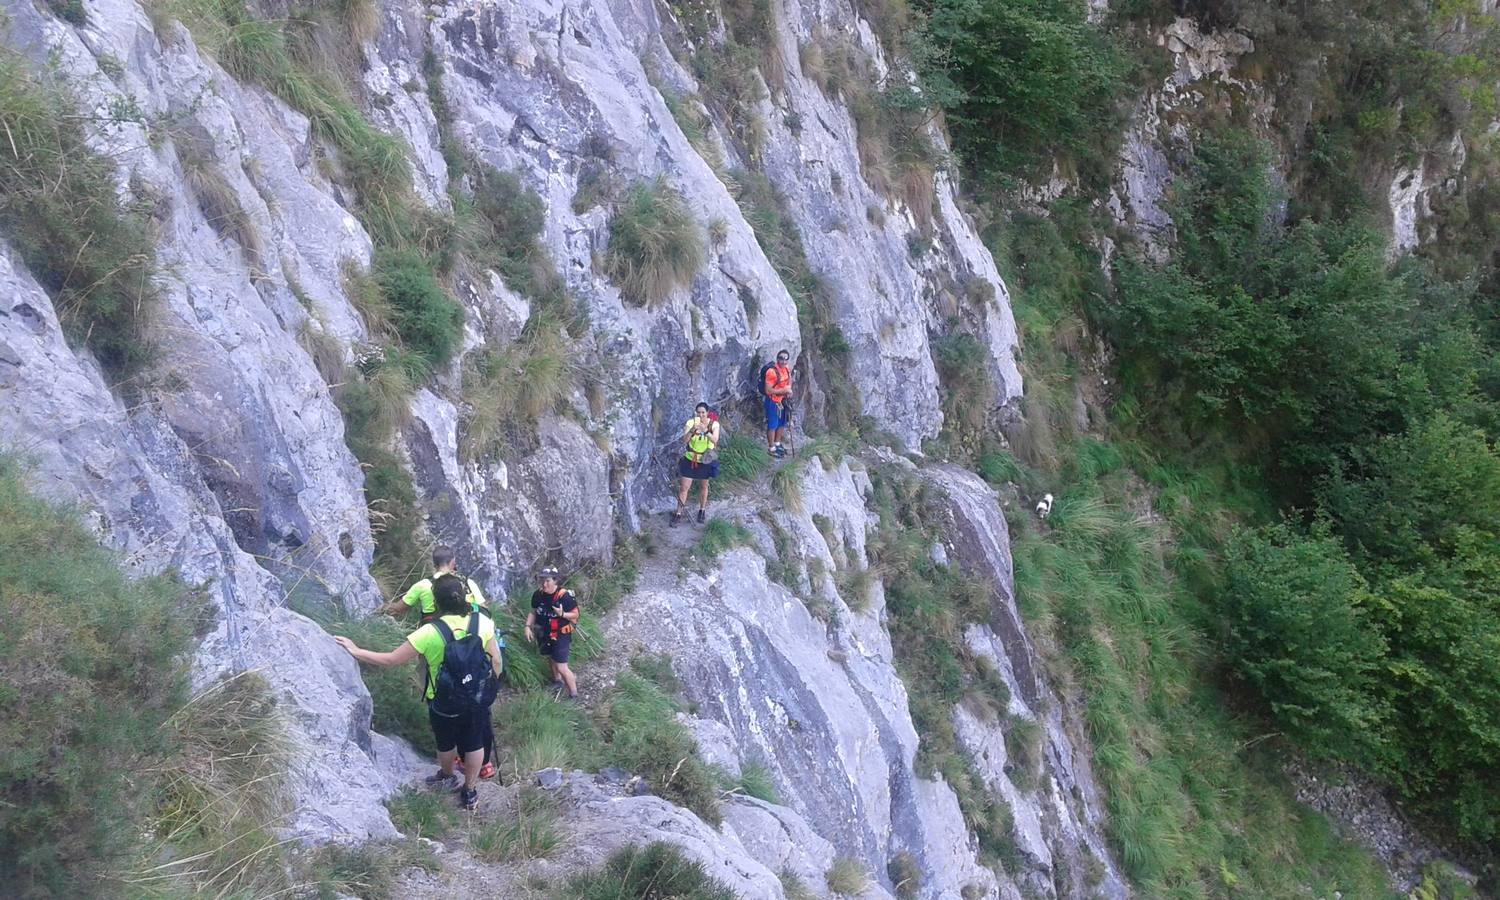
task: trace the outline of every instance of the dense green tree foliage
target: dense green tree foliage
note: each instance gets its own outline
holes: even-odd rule
[[[1324,530],[1307,536],[1284,524],[1240,535],[1228,550],[1223,593],[1223,610],[1227,625],[1226,648],[1238,672],[1265,698],[1272,714],[1284,723],[1308,752],[1330,756],[1348,755],[1351,746],[1370,751],[1386,715],[1372,691],[1387,646],[1369,618],[1373,597],[1339,541]]]
[[[959,148],[977,172],[998,173],[1049,166],[1055,153],[1090,159],[1115,139],[1121,119],[1116,110],[1127,84],[1128,59],[1110,34],[1085,20],[1085,4],[1063,0],[930,0],[919,5],[926,17],[917,52],[926,70],[929,93],[944,105]]]
[[[1201,460],[1235,457],[1262,471],[1271,496],[1289,512],[1320,511],[1311,531],[1289,523],[1237,534],[1225,542],[1223,577],[1209,588],[1223,621],[1227,663],[1302,750],[1362,765],[1464,840],[1481,843],[1500,837],[1500,601],[1500,459],[1494,447],[1495,396],[1485,391],[1494,353],[1477,279],[1446,283],[1423,262],[1390,263],[1385,235],[1356,217],[1281,222],[1268,149],[1241,131],[1206,135],[1171,200],[1178,241],[1164,263],[1130,255],[1118,262],[1115,300],[1095,310],[1121,353],[1122,370],[1150,435],[1165,449]]]

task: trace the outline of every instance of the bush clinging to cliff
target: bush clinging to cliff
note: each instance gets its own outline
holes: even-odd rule
[[[32,75],[14,53],[0,50],[0,175],[0,231],[54,301],[60,321],[71,341],[89,347],[111,379],[124,380],[138,374],[152,356],[150,326],[157,301],[153,231],[143,212],[120,203],[114,162],[92,149],[71,93],[62,84]]]
[[[689,286],[703,264],[705,255],[701,231],[680,193],[661,177],[653,182],[639,184],[632,188],[610,223],[610,235],[605,261],[605,270],[629,304],[654,306],[662,302],[675,290]]]

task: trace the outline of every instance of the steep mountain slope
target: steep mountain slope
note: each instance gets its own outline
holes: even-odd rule
[[[67,276],[91,246],[30,240],[23,220],[0,239],[0,450],[23,458],[38,493],[76,506],[132,573],[174,572],[207,596],[213,613],[193,663],[196,686],[251,669],[265,675],[291,744],[284,833],[307,845],[397,838],[385,800],[426,765],[405,743],[371,730],[372,700],[357,667],[306,614],[361,615],[420,575],[432,545],[448,544],[493,598],[522,588],[544,558],[598,580],[637,563],[672,504],[678,425],[700,398],[722,409],[741,477],[717,486],[712,513],[729,549],[674,531],[599,624],[608,661],[583,664],[586,698],[606,720],[616,675],[637,655],[667,653],[681,686],[678,720],[728,781],[763,774],[779,803],[725,796],[722,821],[628,789],[625,774],[570,774],[550,786],[592,864],[617,845],[655,838],[677,844],[745,896],[790,896],[786,870],[821,897],[836,858],[871,874],[867,897],[1125,897],[1141,885],[1233,895],[1238,857],[1273,856],[1240,833],[1209,875],[1191,847],[1138,852],[1137,819],[1109,820],[1127,793],[1110,776],[1133,765],[1181,791],[1159,804],[1190,821],[1216,804],[1142,728],[1096,766],[1090,739],[1102,731],[1087,693],[1108,663],[1062,660],[1072,628],[1107,646],[1116,636],[1050,611],[1024,617],[1012,560],[1012,532],[1036,555],[1054,536],[1024,522],[1042,484],[1104,482],[1113,469],[1022,471],[1050,414],[1078,433],[1101,427],[1113,388],[1082,320],[1064,330],[1088,372],[1029,345],[1024,367],[1012,300],[971,202],[960,195],[943,124],[891,48],[901,17],[885,6],[795,2],[665,3],[158,0],[10,1],[0,37],[6,61],[47,90],[107,165],[123,211],[155,247],[152,304],[132,311],[153,351],[147,364],[125,372],[98,348],[103,327]],[[1161,262],[1177,238],[1170,188],[1205,121],[1229,106],[1266,135],[1286,116],[1273,89],[1244,73],[1251,38],[1181,18],[1143,28],[1168,54],[1170,72],[1138,99],[1099,203],[1116,230],[1088,236],[1106,267],[1125,241]],[[1419,246],[1465,163],[1456,151],[1426,155],[1391,176],[1392,248]],[[1090,536],[1122,580],[1157,550],[1151,493],[1130,485],[1129,540],[1108,530],[1118,510],[1063,505],[1058,541]],[[780,348],[797,359],[800,456],[764,473],[754,372]],[[408,891],[501,890],[526,882],[526,864],[488,872],[464,850],[401,882]],[[996,195],[1039,216],[1079,186],[1055,165],[1049,184]],[[1363,884],[1320,857],[1297,887]],[[1192,656],[1170,632],[1120,652]],[[1140,676],[1130,699],[1160,715],[1162,700]],[[1325,857],[1366,860],[1329,837]]]

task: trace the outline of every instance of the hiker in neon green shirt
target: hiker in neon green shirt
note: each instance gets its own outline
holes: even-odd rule
[[[429,579],[423,579],[411,586],[403,596],[394,599],[378,608],[377,613],[390,615],[400,621],[409,610],[414,608],[419,611],[421,623],[426,624],[436,618],[436,610],[433,587],[435,581],[445,575],[454,576],[467,588],[467,601],[472,610],[482,611],[483,617],[489,619],[492,615],[478,585],[472,580],[456,575],[456,556],[450,547],[439,546],[434,549],[432,556],[434,575]],[[483,762],[479,777],[488,779],[496,773],[492,760],[493,736],[491,732],[485,744]],[[465,771],[465,763],[459,762],[458,769]],[[499,646],[503,649],[505,645],[503,638],[499,638]]]
[[[490,708],[486,706],[460,715],[440,715],[438,708],[429,706],[429,721],[435,741],[439,771],[426,779],[429,784],[453,787],[458,784],[453,771],[460,753],[464,761],[464,776],[458,799],[465,809],[477,807],[477,783],[487,743],[491,740]],[[464,639],[473,620],[477,620],[477,630],[497,678],[503,666],[493,620],[473,609],[461,579],[449,573],[434,578],[433,591],[435,610],[456,641]],[[438,672],[448,646],[435,623],[425,623],[395,649],[386,653],[362,649],[347,637],[335,637],[336,642],[361,663],[384,667],[402,665],[423,656],[427,666],[426,697],[430,705],[434,699]]]
[[[440,546],[435,548],[432,555],[434,574],[431,579],[423,579],[415,583],[402,597],[394,599],[379,608],[376,613],[391,615],[399,620],[409,608],[418,608],[423,624],[436,615],[432,586],[435,579],[443,575],[456,575],[456,556],[449,547]],[[487,603],[477,584],[471,579],[462,579],[468,590],[468,599],[472,609],[487,608]]]

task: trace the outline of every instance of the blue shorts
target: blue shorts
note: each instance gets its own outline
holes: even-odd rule
[[[781,405],[766,396],[763,401],[767,424],[767,431],[773,431],[785,426],[787,424],[782,415],[782,409]]]

